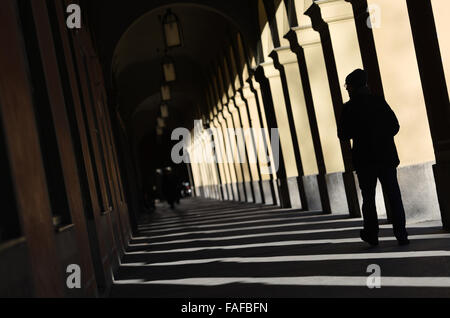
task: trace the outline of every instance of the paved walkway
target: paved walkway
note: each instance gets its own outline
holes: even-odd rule
[[[362,219],[350,219],[346,216],[324,215],[318,212],[300,212],[256,205],[195,199],[184,200],[177,210],[172,211],[162,206],[142,223],[138,237],[133,238],[119,270],[111,293],[111,297],[156,297],[160,298],[217,297],[287,297],[291,298],[304,297],[450,297],[450,235],[441,230],[440,222],[430,222],[407,225],[412,245],[400,247],[393,236],[391,226],[382,221],[380,233],[380,246],[372,248],[358,238]],[[381,271],[381,288],[368,289],[368,267],[372,264],[378,265]],[[375,286],[379,282],[375,279],[369,279]]]

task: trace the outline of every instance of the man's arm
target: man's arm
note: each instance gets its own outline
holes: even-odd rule
[[[388,136],[393,136],[397,135],[400,129],[400,126],[397,118],[395,114],[387,102],[383,99],[383,109],[382,124],[381,131],[385,134],[390,135]]]
[[[345,141],[349,140],[353,138],[353,129],[348,108],[348,105],[344,105],[338,124],[338,137],[340,140]]]

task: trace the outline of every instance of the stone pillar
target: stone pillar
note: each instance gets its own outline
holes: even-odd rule
[[[291,204],[291,207],[296,208],[302,208],[301,193],[303,190],[303,181],[301,178],[300,186],[300,190],[298,185],[299,175],[300,171],[300,178],[303,173],[302,170],[300,154],[298,148],[298,143],[296,137],[296,133],[292,134],[293,125],[293,117],[289,116],[287,103],[289,102],[289,96],[286,96],[285,90],[286,82],[281,78],[279,70],[272,61],[261,63],[268,81],[272,96],[275,118],[280,138],[280,144],[283,151],[284,163]],[[288,119],[291,117],[292,122]],[[298,167],[300,163],[300,168]]]
[[[204,163],[206,179],[206,182],[209,193],[209,198],[216,198],[216,195],[214,185],[216,182],[216,176],[215,172],[213,168],[213,163],[211,163],[212,157],[211,146],[208,139],[209,136],[206,135],[204,131],[203,130],[202,141],[203,149]]]
[[[324,56],[319,34],[313,30],[309,17],[301,14],[302,8],[298,6],[300,26],[295,28],[288,34],[292,45],[293,41],[298,60],[300,74],[302,78],[302,85],[304,93],[305,103],[307,110],[318,168],[317,183],[319,190],[322,209],[325,213],[348,213],[348,208],[342,172],[344,168],[340,144],[337,134],[337,128]]]
[[[206,124],[211,133],[210,138],[211,145],[214,145],[213,151],[214,161],[216,171],[219,181],[216,186],[220,201],[225,199],[223,167],[221,164],[221,154],[220,149],[218,146],[218,142],[216,136],[215,128],[213,123],[214,117],[213,103],[209,94],[209,88],[208,88],[205,95],[206,99],[206,118],[208,118]]]
[[[214,145],[213,155],[214,157],[214,162],[217,174],[218,180],[218,184],[217,184],[219,195],[219,199],[221,200],[225,200],[224,182],[223,169],[222,171],[223,167],[219,164],[221,164],[221,154],[220,150],[216,136],[215,128],[210,118],[209,126],[208,128],[210,129],[211,133],[210,137],[211,139],[211,144]]]
[[[224,154],[221,145],[221,141],[218,136],[216,117],[217,119],[217,109],[215,106],[215,102],[213,96],[213,92],[210,84],[205,91],[206,100],[208,107],[209,117],[210,119],[209,126],[212,131],[212,136],[213,142],[215,146],[215,153],[217,161],[217,167],[221,182],[220,187],[220,191],[222,195],[222,200],[227,200],[230,198],[230,194],[228,190],[227,183],[226,168],[224,162]]]
[[[198,197],[202,197],[203,196],[202,189],[202,182],[198,161],[198,154],[196,149],[197,145],[197,141],[195,137],[191,139],[191,141],[190,150],[189,150],[191,162],[192,172],[194,180],[196,196]]]
[[[219,122],[221,127],[221,131],[222,137],[224,141],[225,150],[227,161],[230,171],[230,177],[231,184],[230,184],[233,195],[233,199],[236,201],[241,201],[240,194],[237,187],[238,177],[237,167],[234,163],[234,159],[232,147],[227,128],[227,122],[224,116],[224,112],[220,112],[219,117]]]
[[[212,136],[208,133],[207,134],[205,144],[209,145],[208,154],[210,162],[209,165],[212,177],[212,182],[211,186],[213,190],[214,196],[215,199],[220,200],[222,198],[220,189],[219,184],[221,184],[221,179],[219,171],[217,164],[217,157],[215,151],[214,140]],[[209,129],[209,125],[207,128]]]
[[[322,19],[321,10],[318,4],[314,3],[304,13],[311,18],[313,29],[319,33],[325,62],[326,70],[335,118],[336,122],[340,115],[343,105],[343,101],[341,85],[339,79],[340,77],[345,79],[344,75],[348,66],[344,65],[344,58],[339,66],[340,73],[338,72],[335,53],[341,47],[337,47],[337,43],[333,43],[332,38],[328,24]],[[345,170],[343,174],[343,178],[348,209],[351,217],[360,217],[361,213],[360,209],[352,163],[350,142],[345,142],[341,141],[340,146]],[[340,2],[346,4],[343,0],[329,2],[322,4],[325,6],[335,5],[335,2]],[[345,12],[345,8],[338,8],[340,10]],[[338,39],[342,42],[345,37]],[[333,10],[331,14],[335,13]],[[359,52],[355,51],[354,54]]]
[[[242,179],[242,186],[244,190],[245,196],[245,202],[253,202],[254,198],[253,182],[253,178],[251,174],[251,169],[248,155],[246,147],[246,142],[243,133],[243,129],[241,113],[239,108],[237,107],[236,102],[237,97],[236,95],[231,98],[228,104],[228,108],[231,116],[231,120],[233,124],[234,132],[233,137],[236,143],[236,158],[241,165]]]
[[[235,104],[239,111],[241,127],[245,129],[243,138],[244,138],[246,153],[250,171],[253,200],[254,203],[265,203],[261,171],[260,159],[257,153],[257,149],[254,129],[255,127],[251,117],[251,108],[243,90],[249,92],[249,84],[243,80],[249,77],[249,68],[247,62],[247,58],[240,34],[237,34],[231,41],[229,52],[229,65],[231,66],[230,70],[232,70],[231,77],[235,81],[232,81],[235,93],[234,96]]]
[[[259,127],[256,126],[251,117],[249,103],[244,92],[251,93],[248,83],[244,87],[239,90],[235,98],[236,104],[241,114],[242,126],[245,129],[243,137],[245,142],[252,180],[254,203],[264,203],[264,195],[260,163],[257,148],[255,135],[256,131]]]
[[[300,206],[303,210],[307,210],[308,208],[307,200],[303,181],[304,173],[303,162],[300,150],[300,145],[295,124],[293,107],[291,100],[285,68],[284,66],[287,62],[289,51],[288,47],[281,47],[272,51],[269,55],[272,58],[274,67],[278,72],[279,80],[281,83],[283,93],[285,110],[286,111],[288,127],[289,127],[291,140],[292,140],[293,152],[295,158],[297,173],[296,181],[300,200]]]
[[[230,168],[228,164],[224,141],[223,136],[217,115],[213,119],[214,136],[217,148],[220,152],[220,164],[222,168],[224,175],[223,181],[224,183],[226,198],[228,200],[234,200],[233,193],[231,186],[232,183],[231,178],[231,172]]]
[[[448,19],[448,12],[450,12],[450,2],[446,0],[430,0],[432,5],[434,16],[435,24],[443,65],[444,70],[447,83],[450,83],[450,37],[446,34],[450,28],[450,19]],[[450,95],[450,85],[447,84],[447,87]]]
[[[246,190],[244,186],[245,180],[245,163],[241,160],[239,147],[235,132],[236,132],[236,129],[233,117],[233,113],[234,109],[233,101],[230,99],[222,112],[227,124],[227,128],[226,132],[230,143],[231,150],[234,166],[235,164],[236,175],[237,179],[236,184],[239,194],[239,201],[243,202],[247,202],[247,194]]]
[[[226,103],[225,96],[221,96],[221,85],[220,75],[217,77],[212,75],[212,84],[213,84],[211,88],[212,100],[216,101],[217,115],[216,114],[219,131],[218,131],[221,136],[220,139],[223,145],[223,151],[225,162],[229,172],[229,183],[227,186],[229,189],[229,193],[231,193],[232,200],[239,201],[239,195],[235,183],[237,179],[237,174],[235,170],[232,159],[232,153],[230,147],[228,136],[226,129],[226,122],[223,116],[224,103]]]
[[[229,142],[231,155],[234,163],[236,174],[236,182],[235,187],[237,188],[238,192],[239,201],[246,202],[247,194],[244,186],[243,185],[245,179],[244,176],[244,167],[239,158],[238,149],[235,134],[235,128],[233,118],[229,108],[234,107],[230,98],[232,94],[232,88],[230,81],[228,70],[228,66],[225,58],[217,64],[217,72],[218,94],[222,107],[222,115],[225,119],[227,129],[225,132]]]
[[[277,184],[277,173],[273,164],[274,160],[267,121],[264,106],[263,98],[260,86],[256,79],[254,72],[252,68],[249,79],[246,81],[249,83],[251,94],[247,97],[249,101],[253,102],[252,115],[255,122],[259,123],[261,130],[261,135],[257,141],[261,143],[258,149],[259,151],[262,146],[265,153],[266,149],[268,154],[264,154],[265,166],[260,165],[262,178],[263,181],[266,204],[280,205],[279,200],[280,202]],[[270,198],[267,197],[270,191]],[[260,152],[257,153],[261,156]],[[268,157],[269,161],[266,160]]]
[[[298,68],[297,70],[286,60],[286,70],[290,76],[288,76],[291,89],[293,95],[298,102],[298,112],[303,121],[300,128],[304,136],[300,138],[301,150],[309,153],[311,158],[305,162],[310,164],[307,168],[306,176],[310,181],[305,184],[312,184],[306,189],[311,189],[307,194],[307,199],[312,201],[309,208],[321,210],[325,213],[331,213],[331,209],[326,180],[326,167],[319,132],[312,93],[307,64],[303,48],[299,45],[298,38],[301,28],[292,28],[284,37],[289,40],[291,51],[295,54]],[[314,197],[318,194],[318,200]]]
[[[261,147],[268,150],[266,136],[264,128],[264,122],[259,105],[259,99],[257,90],[253,88],[252,79],[249,78],[243,90],[243,97],[247,103],[248,107],[248,111],[250,126],[258,130],[255,130],[254,142],[256,155],[258,160],[258,165],[259,185],[263,204],[276,204],[274,192],[274,182],[272,173],[266,173],[269,171],[262,171],[266,168],[266,157],[262,159],[260,151]],[[265,186],[268,186],[268,191],[265,191]]]
[[[442,221],[444,229],[450,230],[450,197],[448,193],[450,185],[450,107],[448,91],[445,77],[433,13],[431,2],[428,0],[406,0],[419,69],[423,90],[436,159],[436,163],[433,167]]]
[[[188,172],[189,180],[192,191],[193,192],[192,194],[195,198],[196,194],[195,189],[196,187],[193,176],[192,169],[192,163],[187,163],[186,165]]]
[[[253,178],[251,166],[246,145],[246,140],[243,134],[243,129],[248,128],[244,126],[242,115],[243,110],[236,104],[240,102],[241,106],[243,102],[241,99],[238,91],[241,85],[240,75],[237,66],[236,57],[232,43],[224,50],[223,69],[224,69],[225,81],[228,85],[228,98],[229,96],[228,108],[231,114],[234,127],[234,134],[236,141],[238,157],[241,163],[241,167],[243,178],[243,187],[245,191],[246,202],[254,202],[255,194],[253,182]]]
[[[236,131],[237,135],[238,145],[240,149],[241,157],[243,157],[247,164],[246,167],[247,168],[245,178],[246,176],[245,185],[247,192],[247,202],[255,203],[255,196],[254,181],[256,176],[257,179],[257,174],[255,175],[257,166],[251,162],[250,153],[252,144],[252,140],[245,137],[245,131],[249,129],[249,124],[247,120],[247,115],[245,107],[245,103],[241,96],[239,91],[237,91],[233,99],[233,101],[235,108],[233,115],[235,122],[235,126],[238,126],[240,128]]]
[[[208,198],[207,185],[206,180],[207,182],[207,179],[205,175],[205,171],[204,156],[203,149],[204,149],[202,144],[201,137],[198,137],[196,141],[196,152],[198,156],[198,161],[199,161],[198,165],[199,169],[199,173],[201,181],[202,188],[201,191],[202,195],[204,198]]]
[[[275,128],[279,128],[277,122],[270,83],[267,77],[266,78],[264,68],[260,64],[255,71],[255,77],[259,84],[260,85],[263,102],[269,133],[270,141],[272,137],[272,133],[271,129]],[[292,206],[287,178],[283,147],[278,150],[279,156],[273,159],[278,160],[278,170],[276,171],[277,179],[277,186],[281,208],[291,208]]]
[[[224,196],[222,184],[223,184],[222,179],[221,173],[219,165],[219,153],[215,142],[213,129],[210,120],[208,121],[207,127],[209,130],[207,143],[211,145],[211,157],[212,155],[211,162],[212,160],[211,166],[214,176],[216,182],[213,186],[215,191],[216,198],[219,200],[223,200]]]
[[[398,178],[408,221],[440,218],[438,197],[436,190],[432,167],[436,160],[433,145],[429,122],[427,118],[427,109],[422,86],[408,10],[406,1],[367,0],[371,13],[371,20],[366,21],[366,29],[370,26],[374,41],[380,74],[382,79],[384,96],[396,114],[400,124],[400,131],[395,139],[401,163],[398,172]],[[415,185],[416,180],[421,180],[421,188]],[[364,21],[360,21],[362,30]]]
[[[209,166],[206,160],[207,159],[206,152],[205,144],[203,138],[203,136],[201,136],[198,141],[199,147],[197,148],[200,154],[201,159],[200,168],[201,166],[203,184],[206,198],[210,198],[210,190],[209,186],[210,186]]]

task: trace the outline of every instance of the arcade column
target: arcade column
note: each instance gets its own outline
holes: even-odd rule
[[[450,230],[450,196],[448,195],[450,186],[450,107],[448,91],[441,56],[433,13],[432,4],[427,0],[406,0],[407,5],[416,54],[425,101],[434,149],[434,153],[436,157],[436,163],[433,168],[442,221],[444,229]]]
[[[361,65],[361,60],[359,56],[359,50],[355,35],[353,40],[352,34],[355,32],[352,17],[351,5],[342,0],[329,1],[318,4],[314,2],[304,13],[311,18],[311,24],[314,31],[318,32],[320,38],[323,60],[325,65],[326,77],[331,100],[331,111],[334,128],[342,110],[343,104],[343,97],[342,90],[344,89],[345,77],[359,65]],[[341,174],[344,186],[347,208],[351,217],[360,217],[361,214],[352,163],[350,142],[344,142],[340,141],[339,146],[344,170]],[[337,134],[335,130],[333,138],[337,139]],[[331,28],[327,23],[332,21]],[[346,52],[349,57],[344,57]],[[321,10],[325,11],[323,16]],[[347,34],[348,37],[341,36]],[[348,68],[352,70],[347,72]]]

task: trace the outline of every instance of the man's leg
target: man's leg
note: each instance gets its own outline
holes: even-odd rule
[[[364,231],[367,236],[372,239],[378,238],[379,227],[378,223],[378,219],[375,200],[376,190],[377,177],[376,173],[373,169],[369,169],[359,169],[357,172],[358,179],[363,199],[362,210],[364,221]]]
[[[381,169],[379,176],[383,189],[388,197],[392,210],[392,219],[394,234],[397,239],[401,242],[407,241],[408,235],[406,229],[406,222],[405,213],[400,190],[397,177],[397,170],[393,167]]]

